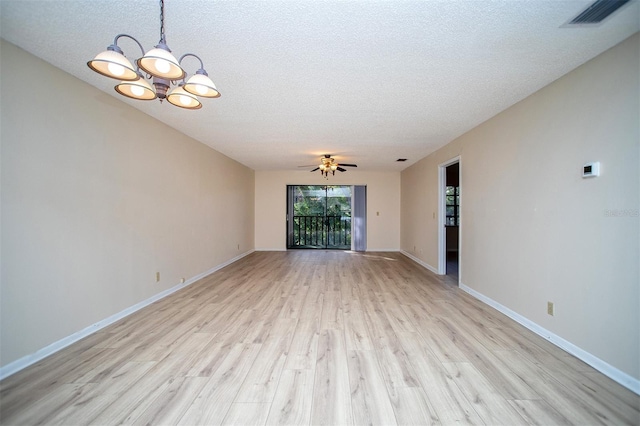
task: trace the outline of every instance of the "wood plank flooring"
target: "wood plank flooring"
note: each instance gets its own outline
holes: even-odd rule
[[[359,253],[310,251],[256,252],[194,284],[110,326],[0,382],[0,423],[4,425],[35,424],[60,425],[117,424],[154,425],[357,425],[429,424],[516,425],[521,424],[640,425],[640,398],[573,357],[465,293],[442,277],[436,276],[398,253]]]

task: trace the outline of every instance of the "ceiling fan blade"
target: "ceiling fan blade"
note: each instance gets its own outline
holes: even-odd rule
[[[296,166],[299,168],[305,168],[317,166],[318,165],[314,164],[312,165],[302,165]]]
[[[357,165],[355,164],[351,164],[339,163],[340,166],[349,167],[357,167]]]
[[[347,170],[341,167],[337,167],[337,170],[341,172],[343,172],[347,171]]]
[[[314,168],[316,169],[311,170],[311,172],[315,172],[315,171],[319,170],[319,167]]]

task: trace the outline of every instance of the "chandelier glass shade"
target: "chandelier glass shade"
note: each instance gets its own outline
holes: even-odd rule
[[[155,77],[164,78],[170,80],[176,80],[184,78],[186,73],[181,67],[178,60],[174,57],[166,44],[161,41],[156,47],[148,52],[142,57],[137,60],[137,63],[140,68],[149,74]]]
[[[167,99],[171,104],[188,109],[198,109],[203,106],[198,97],[216,98],[221,96],[214,83],[208,76],[200,57],[192,53],[187,53],[176,59],[166,43],[164,31],[164,1],[160,0],[161,19],[161,31],[159,44],[145,54],[144,48],[135,38],[127,34],[120,34],[116,36],[113,43],[103,52],[87,63],[90,69],[104,76],[121,81],[114,88],[120,95],[139,100]],[[134,41],[140,48],[142,55],[135,62],[137,67],[126,57],[117,43],[122,36]],[[185,81],[187,74],[180,64],[188,56],[198,59],[200,65],[199,69],[189,78]],[[171,85],[178,85],[170,91]],[[146,79],[152,79],[152,85]]]
[[[108,47],[106,51],[102,52],[95,57],[92,61],[88,62],[89,67],[96,72],[104,76],[125,81],[131,81],[139,79],[140,77],[137,71],[128,59],[123,54],[122,50],[114,43],[114,44]]]
[[[202,107],[201,103],[196,96],[189,92],[185,90],[185,85],[181,83],[178,87],[172,90],[167,96],[167,100],[172,104],[179,107],[189,109],[198,109]]]
[[[191,77],[187,81],[185,85],[185,90],[193,94],[200,96],[211,98],[216,98],[221,96],[216,87],[207,74],[205,70],[201,68]]]
[[[116,91],[122,95],[131,98],[141,100],[152,100],[157,98],[156,92],[153,86],[148,81],[141,77],[137,80],[131,81],[121,81],[115,88]]]

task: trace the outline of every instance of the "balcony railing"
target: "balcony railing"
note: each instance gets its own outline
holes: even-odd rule
[[[350,249],[351,245],[351,217],[347,216],[293,216],[293,231],[292,240],[288,246],[292,248],[297,247],[319,248],[317,247]]]

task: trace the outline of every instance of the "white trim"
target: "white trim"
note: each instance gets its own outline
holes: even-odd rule
[[[354,210],[354,203],[355,201],[353,195],[355,191],[355,185],[350,185],[351,196],[350,199],[350,208],[352,213]],[[355,225],[355,221],[351,219],[350,224],[350,236],[353,236],[354,234]],[[355,243],[353,238],[350,238],[351,242],[349,251],[351,251],[355,252]]]
[[[549,331],[519,314],[506,307],[486,296],[461,283],[459,285],[460,289],[466,292],[472,296],[497,310],[565,351],[583,361],[592,367],[633,392],[640,395],[640,380],[633,377],[622,371],[557,335]]]
[[[404,255],[420,265],[424,267],[435,274],[439,275],[437,269],[423,261],[417,258],[409,253],[405,251],[401,250],[400,253]]]
[[[461,164],[461,156],[459,155],[438,165],[438,270],[437,275],[446,275],[446,254],[445,229],[446,207],[445,198],[446,176],[446,167],[456,163]],[[458,239],[458,248],[460,254],[462,249],[460,248],[461,236],[462,221],[461,221],[458,229],[459,230]],[[460,261],[459,266],[458,276],[461,277],[460,268]],[[462,201],[462,196],[460,196],[460,200]]]
[[[137,311],[209,275],[229,265],[254,252],[254,249],[246,252],[191,278],[183,283],[178,284],[128,308],[53,343],[31,354],[27,355],[0,368],[0,381],[43,359],[96,332]]]
[[[254,251],[259,252],[271,252],[278,251],[301,250],[308,250],[306,249],[299,249],[295,248],[291,249],[273,248],[261,248]],[[371,252],[399,252],[399,248],[385,249],[371,249],[367,248],[365,252],[360,253]],[[352,249],[329,249],[321,248],[319,249],[309,249],[312,250],[321,250],[342,251],[351,251],[356,252]]]

